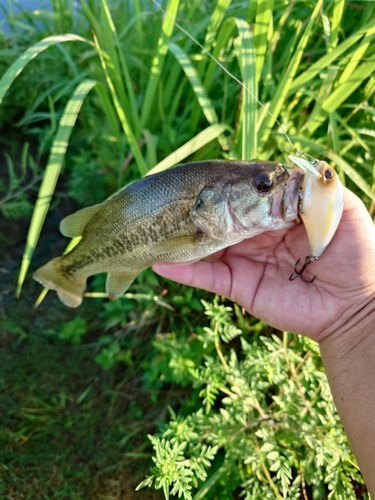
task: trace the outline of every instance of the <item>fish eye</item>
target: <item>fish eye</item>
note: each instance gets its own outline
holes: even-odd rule
[[[272,178],[266,173],[262,172],[255,179],[255,185],[257,190],[261,193],[266,193],[272,190],[273,186],[274,183]]]
[[[324,176],[326,180],[331,180],[333,177],[333,171],[330,169],[326,169],[324,173]]]

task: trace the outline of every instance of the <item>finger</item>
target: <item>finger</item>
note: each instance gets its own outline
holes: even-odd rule
[[[186,285],[199,288],[231,298],[232,282],[232,275],[231,270],[228,265],[222,262],[212,262],[200,261],[195,263],[177,267],[171,267],[166,264],[160,263],[156,263],[152,265],[153,270],[157,273],[165,277]]]

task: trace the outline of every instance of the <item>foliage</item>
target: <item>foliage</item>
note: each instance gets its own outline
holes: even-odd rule
[[[306,490],[315,498],[356,499],[356,487],[363,482],[352,456],[338,417],[323,370],[317,345],[311,340],[280,333],[254,340],[247,335],[255,328],[250,326],[243,328],[240,345],[225,347],[228,337],[223,330],[230,325],[233,333],[240,331],[233,321],[230,307],[221,305],[216,300],[213,304],[205,303],[206,314],[211,318],[211,326],[198,338],[208,351],[217,350],[218,356],[206,355],[203,364],[199,363],[190,369],[194,387],[199,389],[200,404],[196,401],[197,411],[190,411],[191,403],[183,403],[178,415],[170,408],[171,418],[167,425],[163,425],[159,435],[149,437],[155,451],[153,473],[137,487],[151,486],[155,481],[155,488],[163,488],[166,499],[169,492],[187,500],[209,498],[231,499],[235,490],[244,499],[303,498],[307,498]],[[177,352],[184,349],[185,339],[181,338],[172,352],[162,352],[172,364]],[[243,326],[248,324],[248,319],[240,315]],[[193,392],[191,399],[198,398],[197,392]]]
[[[70,321],[65,323],[58,335],[58,339],[69,341],[74,345],[82,343],[82,337],[87,331],[86,324],[86,320],[83,318],[78,316]]]
[[[188,500],[192,500],[191,490],[192,484],[196,487],[198,480],[205,480],[207,476],[206,468],[210,466],[210,462],[214,457],[217,451],[217,446],[213,447],[208,447],[199,443],[195,443],[193,448],[189,449],[189,459],[185,458],[186,454],[185,450],[187,442],[179,443],[172,440],[165,441],[153,436],[148,436],[153,445],[156,455],[153,459],[156,465],[152,470],[155,474],[147,478],[139,485],[137,489],[147,486],[151,486],[156,475],[155,486],[156,490],[162,488],[166,499],[169,499],[169,490],[172,495],[177,495]]]
[[[27,142],[22,149],[21,158],[19,162],[19,169],[16,169],[13,160],[9,154],[5,152],[5,157],[7,168],[7,180],[5,182],[0,179],[0,212],[6,219],[15,219],[26,215],[30,215],[33,207],[28,198],[27,193],[39,179],[39,169],[29,152],[29,145]]]
[[[162,166],[166,168],[194,153],[197,149],[191,140],[200,134],[201,158],[216,156],[233,158],[272,157],[275,161],[290,148],[283,131],[287,129],[295,148],[308,148],[312,154],[326,156],[340,168],[342,179],[347,175],[370,200],[375,198],[371,188],[373,169],[371,158],[373,135],[365,123],[373,122],[373,100],[375,84],[372,74],[375,68],[372,40],[375,35],[373,4],[369,2],[363,10],[343,9],[344,2],[340,0],[323,5],[322,0],[312,10],[303,1],[294,9],[283,1],[258,0],[248,9],[226,2],[191,8],[177,0],[170,0],[161,26],[159,13],[153,9],[142,12],[139,2],[112,3],[110,10],[107,0],[86,3],[82,0],[79,27],[89,22],[91,30],[83,30],[84,36],[69,34],[49,36],[29,47],[7,70],[0,81],[0,103],[19,74],[36,58],[53,48],[62,50],[73,78],[67,78],[37,98],[31,114],[22,123],[30,123],[37,114],[37,106],[49,100],[49,107],[62,97],[60,125],[52,146],[38,199],[35,207],[19,279],[20,291],[52,197],[79,109],[84,101],[103,117],[95,125],[107,148],[111,143],[110,161],[116,156],[117,188],[124,182],[122,164],[134,164],[141,176],[156,165],[159,157],[164,158]],[[191,34],[199,37],[199,45],[173,28],[177,13],[193,26]],[[242,77],[245,87],[241,94],[227,73],[218,71],[218,56],[237,79]],[[73,59],[68,45],[78,46],[85,56]],[[153,36],[145,36],[145,18],[148,23],[156,22]],[[117,14],[128,20],[126,25],[116,27]],[[222,149],[208,145],[216,136]],[[260,98],[264,108],[256,108],[256,95]],[[206,7],[211,14],[198,22]],[[343,118],[338,109],[352,110]],[[340,40],[339,29],[345,31],[345,39]],[[56,120],[54,111],[44,117]],[[97,92],[93,98],[89,97],[92,87]],[[249,25],[254,23],[256,27],[253,35]],[[308,64],[302,57],[308,51]],[[215,60],[209,58],[208,51],[212,51]],[[327,140],[326,128],[332,131]],[[361,150],[368,154],[362,159]],[[302,19],[310,19],[304,26]]]

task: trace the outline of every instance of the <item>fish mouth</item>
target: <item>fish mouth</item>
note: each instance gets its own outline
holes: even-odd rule
[[[290,174],[290,176],[284,196],[283,200],[284,216],[284,220],[290,221],[298,219],[298,210],[299,196],[302,184],[305,174],[303,170],[298,168],[293,170]]]
[[[301,168],[288,169],[289,178],[284,188],[277,193],[274,198],[271,209],[272,218],[276,219],[281,217],[284,221],[290,222],[298,219],[298,210],[299,194],[305,173]]]

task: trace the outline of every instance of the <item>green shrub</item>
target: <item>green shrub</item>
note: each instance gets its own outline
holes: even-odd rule
[[[174,493],[184,499],[232,499],[234,491],[245,499],[306,498],[308,490],[313,498],[356,499],[358,487],[363,481],[350,449],[334,405],[326,377],[324,373],[317,344],[309,339],[280,332],[258,337],[252,332],[260,326],[252,323],[237,310],[237,319],[233,318],[232,308],[218,304],[217,299],[212,303],[204,302],[205,312],[211,323],[195,339],[201,346],[202,358],[194,360],[186,346],[186,338],[170,334],[163,343],[158,341],[154,343],[156,350],[162,353],[171,370],[159,369],[159,376],[170,383],[181,384],[181,376],[173,369],[178,358],[181,371],[187,365],[189,373],[184,376],[185,384],[188,379],[193,388],[188,402],[182,402],[178,414],[170,408],[170,422],[162,425],[158,435],[149,437],[154,449],[152,474],[137,487],[152,486],[163,489],[166,498]],[[240,342],[229,342],[240,334]]]

